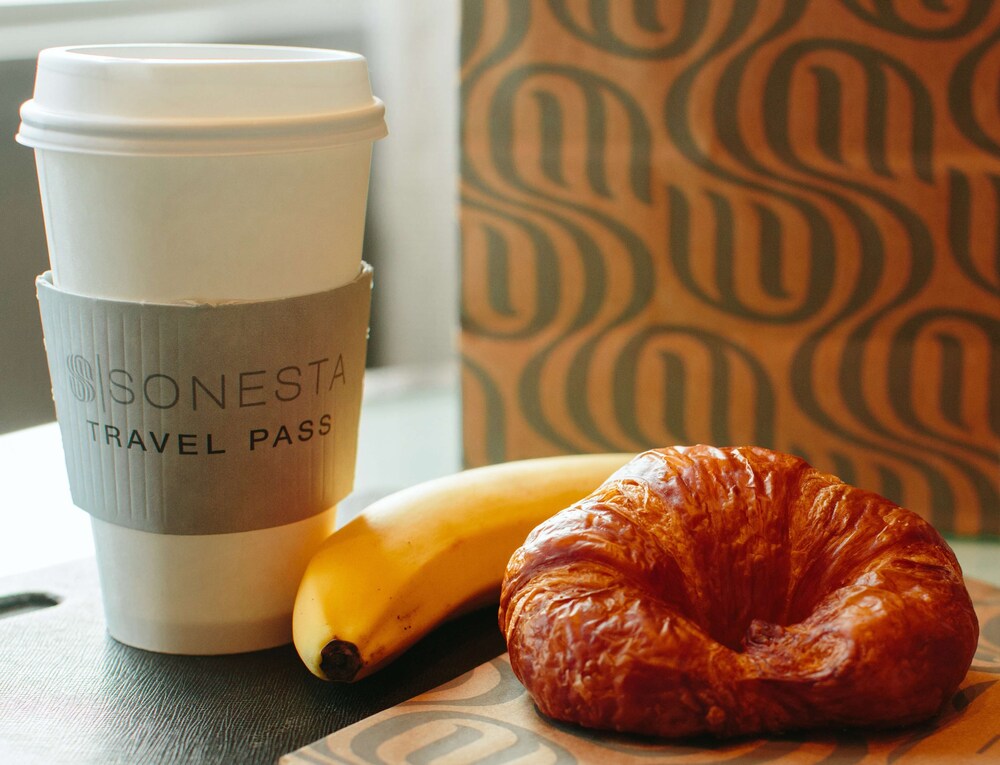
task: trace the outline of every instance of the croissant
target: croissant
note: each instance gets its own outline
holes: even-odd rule
[[[544,715],[588,727],[668,737],[753,735],[829,726],[889,727],[911,724],[932,717],[954,693],[970,668],[980,629],[955,555],[933,527],[911,511],[818,471],[799,458],[757,447],[720,448],[696,446],[652,450],[639,455],[588,497],[539,525],[509,561],[502,587],[499,620],[514,671]]]

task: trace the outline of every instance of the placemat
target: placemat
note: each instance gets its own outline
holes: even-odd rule
[[[673,743],[589,731],[573,726],[553,723],[541,717],[511,670],[506,654],[483,664],[454,681],[330,735],[281,759],[281,765],[357,765],[407,763],[430,765],[529,763],[628,765],[651,762],[696,765],[725,762],[744,763],[870,765],[908,765],[1000,762],[1000,589],[974,579],[968,583],[981,625],[980,643],[971,670],[949,705],[933,720],[923,725],[889,732],[869,733],[836,730],[722,743],[706,739]]]

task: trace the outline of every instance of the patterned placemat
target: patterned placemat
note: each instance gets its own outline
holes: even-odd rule
[[[711,740],[669,742],[594,732],[549,721],[538,714],[529,696],[514,676],[506,655],[485,663],[453,681],[346,728],[282,758],[281,765],[345,765],[409,763],[427,765],[552,763],[558,765],[574,763],[676,763],[686,765],[726,762],[755,763],[837,763],[841,765],[918,765],[922,763],[1000,763],[1000,589],[980,581],[968,582],[981,625],[980,645],[970,672],[950,704],[930,723],[893,732],[827,731],[722,743]]]

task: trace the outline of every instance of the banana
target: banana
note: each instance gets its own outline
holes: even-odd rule
[[[293,613],[293,640],[301,659],[316,676],[327,680],[352,681],[365,677],[389,662],[446,619],[496,600],[507,562],[533,528],[558,511],[585,497],[633,456],[629,453],[537,458],[472,469],[417,485],[375,502],[326,540],[310,561],[299,587]]]

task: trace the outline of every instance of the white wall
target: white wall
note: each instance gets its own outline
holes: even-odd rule
[[[15,0],[11,5],[0,1],[0,60],[34,59],[39,49],[52,46],[125,42],[202,42],[271,37],[278,38],[336,33],[365,25],[367,3],[363,0]]]
[[[457,337],[458,297],[457,212],[458,161],[458,0],[375,0],[369,4],[370,60],[373,84],[386,104],[390,136],[375,148],[378,155],[372,189],[372,202],[379,218],[379,261],[376,265],[376,301],[380,314],[376,328],[382,360],[391,363],[422,363],[453,357]]]

